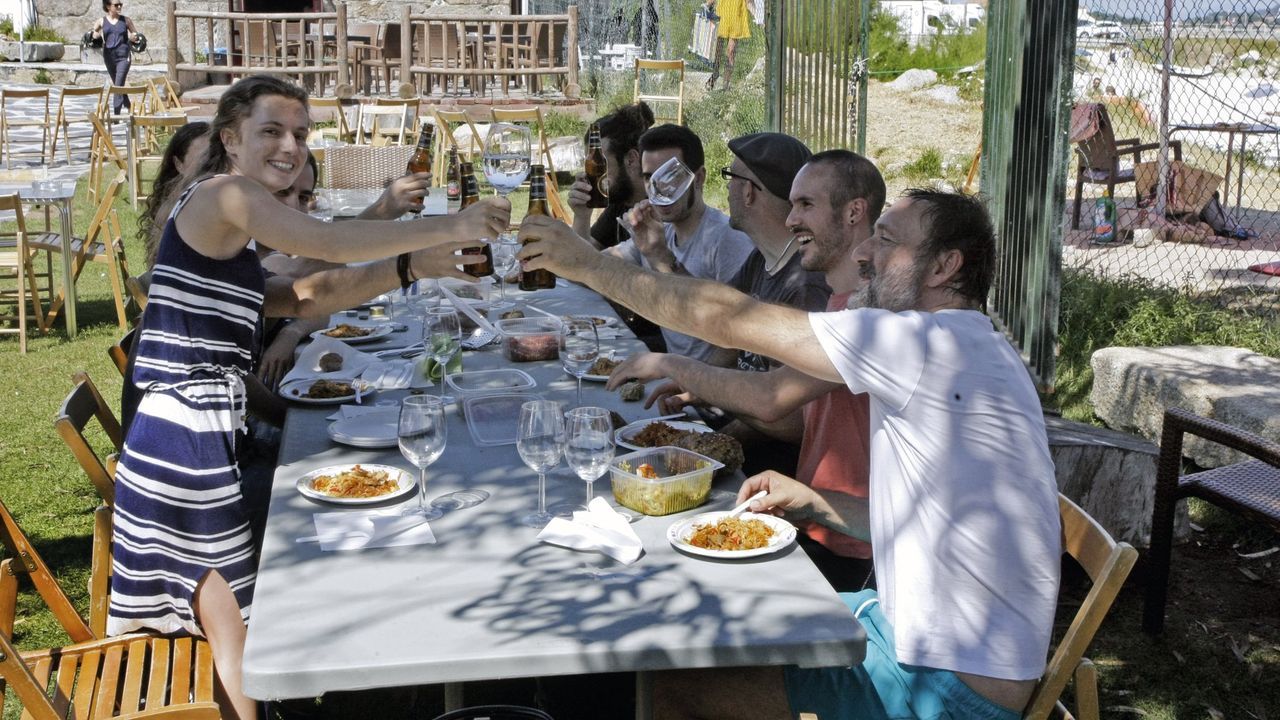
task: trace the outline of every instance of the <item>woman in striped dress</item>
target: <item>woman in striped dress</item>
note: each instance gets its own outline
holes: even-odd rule
[[[209,640],[220,682],[220,705],[226,718],[254,718],[256,707],[240,690],[240,665],[256,570],[253,542],[240,492],[237,452],[245,416],[244,377],[253,370],[263,316],[319,315],[352,305],[421,276],[468,278],[459,268],[458,250],[507,228],[510,205],[492,198],[455,216],[410,222],[361,221],[327,224],[281,205],[272,194],[290,186],[304,165],[309,118],[305,91],[278,79],[254,76],[237,82],[223,95],[210,130],[209,148],[190,185],[175,204],[162,234],[131,382],[144,394],[128,432],[117,475],[109,634],[139,630],[202,635]],[[251,237],[283,252],[342,262],[389,258],[366,265],[338,268],[297,280],[264,277]]]

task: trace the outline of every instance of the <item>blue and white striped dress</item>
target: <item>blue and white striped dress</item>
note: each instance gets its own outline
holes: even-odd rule
[[[128,432],[117,472],[112,579],[108,633],[114,635],[146,628],[157,632],[203,634],[193,615],[192,600],[197,585],[210,570],[217,570],[233,589],[243,617],[248,618],[256,574],[254,543],[241,495],[237,451],[245,415],[243,376],[251,371],[261,331],[265,278],[255,251],[247,248],[229,260],[214,260],[195,251],[179,236],[174,220],[197,184],[183,193],[165,227],[159,247],[147,307],[139,334],[136,366],[131,380],[144,394]]]

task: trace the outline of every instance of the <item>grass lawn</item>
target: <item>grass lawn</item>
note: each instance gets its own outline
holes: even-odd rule
[[[1251,560],[1239,556],[1278,545],[1276,535],[1246,526],[1206,506],[1192,506],[1193,520],[1205,529],[1175,551],[1168,628],[1163,638],[1153,642],[1139,631],[1143,565],[1134,573],[1090,653],[1099,666],[1104,717],[1181,718],[1276,718],[1280,702],[1280,603],[1275,602],[1280,581],[1280,554]],[[117,405],[122,381],[104,350],[122,334],[116,326],[109,282],[99,266],[91,265],[80,278],[79,336],[67,339],[60,324],[48,337],[33,335],[27,355],[18,354],[16,337],[0,338],[0,374],[5,400],[0,418],[0,496],[23,526],[78,607],[85,612],[92,510],[99,503],[94,490],[52,428],[54,413],[71,387],[69,377],[77,370],[88,370],[108,400]],[[33,592],[23,592],[15,638],[22,648],[62,644],[66,639]],[[397,717],[405,705],[390,695],[381,700],[349,698],[327,702],[333,716],[355,717],[351,707],[379,707],[378,717]],[[142,246],[131,237],[135,215],[123,199],[118,206],[128,237],[127,249],[134,271],[141,271]],[[1083,585],[1068,581],[1064,586],[1064,624],[1083,593]],[[78,231],[82,231],[92,213],[81,190],[75,213]],[[1088,312],[1070,312],[1071,294],[1064,294],[1064,324]],[[101,454],[108,452],[108,441],[100,433],[91,438]],[[13,703],[7,704],[4,718],[16,717]],[[514,198],[518,215],[523,212],[524,198]],[[1073,335],[1064,328],[1064,341]]]

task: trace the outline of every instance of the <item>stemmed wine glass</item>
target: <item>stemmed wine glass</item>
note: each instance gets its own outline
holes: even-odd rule
[[[435,307],[427,310],[423,325],[423,336],[425,348],[441,369],[441,386],[439,398],[442,403],[452,402],[453,398],[444,394],[444,389],[448,376],[448,364],[460,351],[461,333],[460,322],[456,311],[450,307]]]
[[[577,379],[575,407],[581,406],[581,395],[582,379],[599,356],[599,346],[598,333],[594,321],[589,318],[569,317],[562,324],[560,339],[560,357],[564,370]]]
[[[565,453],[568,465],[587,485],[586,500],[583,506],[589,505],[593,497],[593,483],[605,473],[614,454],[614,444],[612,440],[612,425],[608,409],[598,407],[579,407],[567,412],[567,421]]]
[[[500,196],[504,197],[524,183],[529,174],[531,166],[531,134],[527,128],[507,123],[497,123],[491,125],[485,141],[483,155],[483,167],[486,178]],[[507,234],[501,233],[499,240]]]
[[[688,191],[696,175],[676,157],[672,157],[657,169],[651,176],[646,186],[647,194],[652,204],[658,206],[669,206],[675,204]]]
[[[493,257],[494,267],[499,276],[500,286],[500,300],[493,306],[496,310],[511,307],[515,304],[506,300],[505,289],[507,276],[517,268],[518,261],[516,256],[520,249],[520,244],[508,234],[504,234],[490,245]]]
[[[522,518],[521,522],[528,527],[543,527],[553,518],[546,510],[546,486],[545,473],[559,464],[564,438],[564,418],[559,403],[545,400],[535,400],[523,403],[519,419],[517,449],[523,461],[529,468],[538,473],[538,503],[536,512],[531,513]]]
[[[439,398],[428,396],[410,396],[402,401],[398,423],[398,441],[400,450],[405,459],[419,469],[418,496],[418,507],[409,513],[421,515],[427,520],[438,518],[442,514],[440,510],[426,503],[426,469],[442,455],[447,442],[447,427],[444,414],[444,404]]]

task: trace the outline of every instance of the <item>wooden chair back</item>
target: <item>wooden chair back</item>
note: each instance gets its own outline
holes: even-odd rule
[[[523,108],[505,108],[493,107],[492,112],[493,121],[528,125],[535,134],[534,145],[541,158],[541,162],[547,170],[549,179],[554,179],[556,172],[551,155],[549,141],[546,135],[544,119],[541,109],[537,107]]]
[[[434,111],[438,131],[442,131],[442,140],[458,147],[460,157],[465,160],[473,160],[482,154],[487,131],[483,132],[477,126],[465,110],[448,110],[437,107]],[[465,125],[469,131],[469,139],[462,144],[458,143],[456,134],[459,128]]]
[[[94,128],[94,133],[91,147],[90,166],[87,188],[87,197],[91,202],[98,203],[101,198],[101,186],[105,171],[108,163],[113,164],[120,170],[127,173],[129,166],[125,157],[118,149],[112,136],[108,125],[101,117],[91,117],[90,121]]]
[[[137,276],[130,275],[124,279],[125,288],[129,293],[131,298],[137,305],[140,312],[145,310],[148,300],[148,290],[146,284]]]
[[[73,642],[83,642],[95,639],[88,624],[76,609],[42,558],[11,514],[4,502],[0,499],[0,539],[8,551],[9,557],[4,562],[12,572],[0,572],[5,580],[13,580],[16,575],[26,575],[32,582],[39,594]],[[13,626],[5,624],[5,620],[12,620],[7,613],[0,612],[0,636],[10,640]],[[8,609],[5,602],[0,601],[0,608]]]
[[[99,112],[103,96],[103,87],[93,87],[65,86],[61,88],[50,153],[51,158],[55,156],[59,138],[63,138],[66,161],[70,164],[72,146],[70,129],[73,124],[83,124],[88,125],[90,137],[89,150],[92,154],[92,134],[94,130],[90,119]]]
[[[685,83],[685,63],[683,59],[672,60],[642,59],[637,57],[634,68],[634,85],[633,102],[643,101],[655,108],[655,119],[666,119],[678,124],[683,124],[683,110]],[[642,93],[642,88],[646,83],[659,81],[661,77],[665,77],[667,73],[675,73],[676,89],[675,94],[656,93],[647,88]],[[676,111],[674,115],[658,112],[659,108],[670,106],[674,104]],[[651,74],[662,74],[655,79]]]
[[[324,174],[327,187],[337,189],[382,189],[395,179],[404,176],[408,160],[416,148],[408,145],[395,145],[380,147],[365,145],[353,145],[327,148],[324,161]]]
[[[1047,718],[1058,708],[1063,711],[1059,698],[1073,674],[1076,681],[1076,716],[1084,720],[1097,720],[1099,714],[1096,674],[1091,663],[1083,656],[1132,568],[1137,556],[1136,550],[1127,543],[1114,541],[1104,528],[1072,501],[1060,494],[1059,503],[1062,526],[1063,551],[1075,559],[1090,577],[1093,585],[1058,645],[1024,712],[1024,718],[1039,720]]]
[[[342,142],[354,143],[356,138],[347,118],[346,109],[349,105],[338,98],[323,98],[318,97],[309,99],[309,104],[313,114],[319,111],[318,115],[315,119],[321,121],[332,121],[336,125],[331,128],[318,128],[313,132],[321,137],[331,137]]]
[[[0,321],[16,323],[16,328],[0,328],[0,334],[18,334],[20,353],[26,354],[28,324],[27,311],[30,304],[38,328],[43,332],[47,327],[41,300],[41,289],[36,278],[23,211],[21,199],[17,194],[0,195],[0,212],[14,212],[15,216],[12,230],[0,232],[0,278],[13,281],[13,287],[0,290],[0,299],[13,302],[14,307],[13,314],[0,314]]]
[[[39,157],[41,164],[45,164],[49,146],[51,118],[50,93],[49,88],[25,89],[0,87],[0,151],[4,156],[7,168],[11,168],[11,162],[15,154],[12,147],[12,129],[19,127],[39,127],[41,135]],[[32,110],[41,112],[42,116],[23,119],[21,111],[26,111],[29,115]],[[16,155],[33,157],[37,154],[32,150],[21,150]]]
[[[109,123],[114,122],[111,112],[111,106],[116,96],[124,96],[128,99],[130,112],[136,114],[144,114],[148,113],[149,98],[152,88],[146,84],[136,84],[123,86],[107,85],[101,106],[99,115]]]
[[[144,192],[144,165],[150,163],[160,163],[163,158],[163,145],[157,139],[163,134],[170,135],[178,129],[187,124],[186,114],[169,114],[167,115],[139,115],[134,117],[128,142],[127,158],[128,158],[131,200],[134,210],[138,209],[140,203],[148,197],[150,193]]]
[[[129,380],[127,371],[129,356],[138,331],[134,328],[129,330],[115,343],[108,347],[107,354],[126,382]]]
[[[55,429],[68,447],[106,505],[110,507],[114,506],[114,477],[84,436],[91,419],[96,419],[117,453],[123,449],[123,437],[120,424],[87,373],[79,372],[73,377],[74,387],[64,400],[54,420]]]
[[[416,143],[417,121],[420,103],[416,98],[410,99],[375,98],[372,104],[361,105],[360,116],[357,128],[357,144],[369,144],[378,145],[395,144],[400,145]]]

